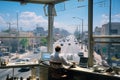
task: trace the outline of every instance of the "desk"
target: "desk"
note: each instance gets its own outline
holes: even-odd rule
[[[83,68],[76,66],[76,68],[72,68],[68,69],[66,68],[67,71],[73,75],[74,78],[75,76],[76,80],[120,80],[120,75],[118,76],[111,75],[107,73],[101,73],[95,72],[91,69]]]

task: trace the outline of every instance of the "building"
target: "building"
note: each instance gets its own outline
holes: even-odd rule
[[[99,43],[94,43],[94,49],[99,55],[99,51],[101,50],[101,44]],[[101,35],[101,29],[103,28],[96,26],[94,31],[94,35]],[[94,41],[101,41],[101,39],[94,39]]]
[[[8,32],[0,32],[0,41],[2,41],[2,45],[1,43],[0,46],[2,49],[3,47],[7,48],[7,51],[12,52],[20,51],[18,50],[22,48],[21,47],[22,45],[20,43],[23,38],[25,38],[29,41],[28,42],[27,46],[32,46],[33,44],[33,38],[29,38],[31,37],[35,37],[34,36],[33,32],[28,32],[20,31],[18,35],[18,32],[16,31],[17,32],[13,31],[15,32],[10,31]],[[18,38],[19,37],[21,38]]]
[[[103,53],[107,55],[109,52],[111,56],[114,56],[115,54],[119,54],[120,50],[120,44],[117,43],[117,44],[113,42],[119,42],[120,40],[119,38],[111,38],[107,39],[103,38],[105,39],[101,39],[101,41],[106,41],[111,42],[110,45],[107,43],[102,44],[101,48]],[[120,35],[120,22],[112,22],[111,25],[111,30],[109,27],[109,23],[107,23],[103,25],[102,26],[101,31],[101,35]]]
[[[120,22],[112,22],[111,25],[111,31],[109,28],[109,23],[102,25],[101,35],[109,35],[109,33],[112,35],[120,35]]]
[[[47,34],[43,27],[36,27],[36,29],[34,31],[35,36],[46,36]]]

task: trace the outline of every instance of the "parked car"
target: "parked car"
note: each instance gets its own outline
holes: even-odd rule
[[[71,43],[68,43],[68,45],[71,45]]]
[[[35,54],[40,52],[40,49],[39,48],[35,48],[33,53],[35,53]]]
[[[25,63],[30,61],[30,58],[25,58],[21,59],[17,59],[16,61],[16,64],[25,64]]]
[[[60,45],[63,46],[62,42]]]
[[[82,52],[78,52],[78,56],[80,57],[83,57],[84,55],[84,53]]]
[[[30,58],[25,58],[21,59],[18,59],[16,62],[16,64],[27,64],[25,63],[30,62]],[[22,67],[20,71],[26,71],[30,70],[30,67]]]

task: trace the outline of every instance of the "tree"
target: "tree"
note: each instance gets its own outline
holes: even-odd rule
[[[28,39],[26,38],[24,38],[20,40],[20,44],[22,45],[23,53],[28,45]]]
[[[1,32],[7,32],[7,33],[11,31],[8,29]]]
[[[47,38],[44,37],[40,39],[41,43],[41,45],[46,46],[47,44]]]

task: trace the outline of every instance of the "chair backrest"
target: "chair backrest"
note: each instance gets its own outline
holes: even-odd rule
[[[50,65],[49,69],[50,75],[52,78],[58,79],[62,78],[60,77],[65,74],[64,71],[63,67],[61,62],[50,61]]]
[[[63,68],[62,63],[61,62],[51,61],[50,62],[50,67],[57,69],[58,68]]]

